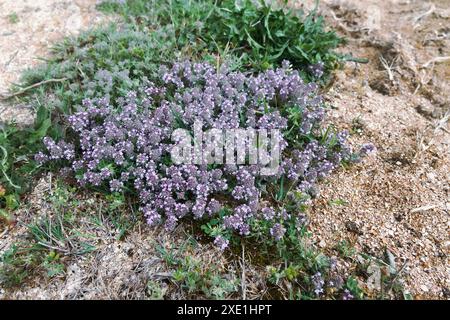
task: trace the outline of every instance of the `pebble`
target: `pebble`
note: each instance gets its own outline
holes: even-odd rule
[[[423,291],[424,292],[428,292],[429,290],[427,286],[423,285],[420,286],[420,287]]]

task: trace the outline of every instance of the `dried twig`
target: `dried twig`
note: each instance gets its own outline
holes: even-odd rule
[[[2,238],[8,231],[7,227],[0,235],[0,238]]]
[[[394,64],[396,63],[397,59],[397,57],[389,64],[383,56],[380,56],[379,58],[382,65],[388,73],[389,79],[392,83],[394,81],[394,77],[393,70],[395,69]]]
[[[80,62],[81,61],[77,60],[76,65],[78,70],[84,79],[85,77],[86,79],[86,75],[83,71],[80,66]]]
[[[413,95],[416,95],[420,88],[425,86],[429,81],[431,81],[434,69],[434,64],[426,73],[426,71],[422,69],[421,72],[422,73],[419,77],[419,82],[414,92],[413,91]]]
[[[450,60],[450,56],[446,56],[442,57],[436,57],[430,60],[426,63],[422,65],[422,68],[427,68],[431,65],[437,63],[444,62]]]
[[[7,100],[16,96],[22,95],[23,94],[27,91],[34,88],[38,87],[45,84],[51,83],[62,82],[68,79],[66,78],[62,78],[58,79],[50,79],[46,80],[33,84],[18,91],[10,95],[2,96],[1,95],[0,100]]]
[[[241,278],[241,282],[242,294],[243,300],[246,300],[246,282],[245,259],[245,247],[243,243],[242,246],[242,252],[241,265],[242,271]]]
[[[173,273],[169,272],[161,272],[159,273],[155,273],[151,275],[151,278],[154,279],[163,280],[168,279],[172,279],[174,278]]]
[[[391,282],[390,289],[387,291],[391,291],[395,283],[395,282],[398,278],[403,272],[406,266],[407,266],[408,260],[406,260],[403,264],[399,271],[397,272],[396,272],[395,276],[392,280]]]
[[[411,210],[410,213],[414,213],[418,212],[427,211],[433,209],[437,207],[439,207],[439,205],[428,205],[424,206],[417,208]]]
[[[416,29],[419,25],[419,21],[426,17],[430,15],[434,12],[436,8],[434,4],[432,4],[429,9],[429,10],[419,15],[413,19],[413,29]]]
[[[43,242],[38,242],[38,244],[43,246],[49,249],[56,250],[54,251],[58,251],[68,254],[70,254],[70,251],[66,249],[63,249],[63,248],[50,245]]]
[[[10,63],[14,60],[17,55],[19,51],[20,50],[16,50],[11,56],[9,60],[5,63],[5,67],[9,66]]]
[[[425,139],[425,133],[426,131],[429,127],[424,130],[421,134],[420,138],[418,138],[418,150],[414,158],[417,158],[420,154],[425,152],[426,151],[434,144],[436,135],[438,134],[439,130],[442,130],[448,133],[448,131],[445,127],[447,123],[450,119],[450,111],[448,111],[442,118],[436,121],[434,125],[433,136],[427,144],[424,143]]]

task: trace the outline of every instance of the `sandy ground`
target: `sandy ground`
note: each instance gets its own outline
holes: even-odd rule
[[[347,36],[349,42],[344,50],[356,56],[371,59],[369,64],[347,65],[344,71],[337,74],[336,82],[328,94],[328,100],[335,108],[329,113],[330,121],[339,127],[354,132],[350,141],[356,145],[368,142],[374,143],[379,151],[362,164],[338,172],[322,185],[321,194],[315,202],[311,211],[311,230],[318,245],[332,252],[338,241],[347,240],[359,250],[382,258],[387,250],[394,255],[398,269],[402,268],[402,275],[406,280],[406,288],[418,298],[447,298],[450,281],[448,253],[449,245],[450,175],[450,133],[448,129],[450,106],[449,94],[450,60],[439,63],[430,62],[436,57],[446,57],[450,56],[449,21],[450,4],[446,1],[324,1],[323,11],[330,23]],[[344,200],[344,205],[331,205],[336,200]]]
[[[315,243],[331,254],[336,254],[336,243],[345,239],[360,251],[380,258],[388,251],[393,255],[405,281],[406,288],[416,298],[449,298],[450,278],[448,255],[449,246],[450,176],[450,135],[448,126],[450,82],[450,61],[444,58],[450,56],[450,6],[448,1],[364,0],[324,1],[319,5],[328,22],[349,39],[343,52],[350,52],[355,56],[371,59],[368,64],[348,63],[343,71],[338,71],[332,88],[326,95],[332,106],[328,120],[340,128],[352,130],[351,142],[355,147],[366,142],[375,143],[378,152],[362,163],[339,171],[322,184],[320,196],[314,202],[310,212],[310,227]],[[0,39],[0,91],[7,89],[8,83],[16,81],[20,71],[37,63],[34,57],[45,54],[50,43],[63,36],[96,23],[102,18],[94,9],[95,1],[7,1],[0,2],[0,26],[3,30]],[[153,235],[151,231],[135,231],[122,243],[110,240],[97,251],[94,258],[83,258],[69,266],[69,273],[66,279],[48,283],[31,283],[10,295],[15,298],[124,297],[123,288],[132,288],[143,276],[136,272],[136,261],[151,261],[153,249],[148,244]],[[5,113],[0,107],[0,118],[14,118],[20,122],[24,112],[11,108]],[[0,240],[3,246],[18,238],[23,230],[17,229],[4,234]],[[144,249],[136,257],[126,256],[128,246]],[[19,19],[18,24],[10,24],[8,16],[11,12],[17,12]],[[110,274],[104,279],[88,273],[94,263],[98,274]],[[97,284],[82,290],[84,283],[76,275]],[[121,264],[121,270],[108,269]],[[254,284],[256,292],[263,289]]]
[[[0,94],[6,93],[11,85],[18,82],[22,71],[43,62],[40,59],[48,55],[49,49],[56,41],[60,40],[65,36],[75,34],[88,27],[105,20],[104,16],[95,9],[96,0],[1,0],[0,5]],[[10,108],[0,101],[0,121],[15,120],[22,125],[32,122],[32,111],[25,106]]]

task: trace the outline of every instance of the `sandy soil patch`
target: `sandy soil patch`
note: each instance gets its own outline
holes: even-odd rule
[[[42,58],[48,56],[49,48],[65,36],[75,34],[106,19],[104,15],[95,10],[96,0],[2,0],[0,6],[0,93],[5,94],[12,84],[18,82],[21,72],[42,62]],[[0,100],[0,121],[14,120],[21,124],[29,124],[33,121],[32,112],[25,105],[18,108],[11,108]]]
[[[373,142],[378,150],[376,154],[361,164],[338,172],[322,185],[321,194],[315,202],[311,211],[311,230],[318,245],[331,251],[340,240],[347,240],[360,251],[382,258],[387,250],[394,255],[397,266],[401,268],[407,289],[417,298],[448,298],[448,289],[450,285],[450,271],[448,262],[450,193],[450,135],[448,123],[450,113],[449,86],[449,61],[435,58],[450,56],[449,21],[449,7],[446,1],[326,1],[322,8],[330,23],[347,36],[350,43],[342,50],[370,60],[368,64],[348,64],[344,71],[337,74],[336,82],[328,94],[328,100],[334,107],[329,114],[330,121],[339,127],[353,132],[351,140],[355,146],[367,142]],[[337,199],[343,200],[344,205],[331,205]]]

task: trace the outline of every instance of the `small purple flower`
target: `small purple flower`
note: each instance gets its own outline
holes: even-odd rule
[[[267,220],[272,220],[275,216],[275,210],[273,208],[269,207],[266,207],[261,210],[264,219]]]
[[[319,272],[318,272],[312,276],[311,280],[314,287],[314,291],[316,295],[316,296],[320,296],[323,292],[323,287],[325,283],[321,273]]]
[[[211,199],[207,207],[207,210],[208,214],[212,215],[217,213],[221,210],[222,206],[220,202],[215,199]]]
[[[328,285],[329,287],[333,287],[339,289],[344,285],[344,281],[341,276],[337,275],[335,275],[328,281]]]
[[[343,295],[342,299],[345,300],[353,300],[354,298],[354,297],[348,289],[345,289]]]
[[[123,186],[123,182],[117,179],[114,179],[110,181],[110,190],[113,192],[120,192],[122,190]]]
[[[362,145],[359,152],[360,156],[366,156],[376,152],[377,150],[374,144],[370,143],[367,143]]]
[[[177,225],[178,218],[176,216],[172,215],[170,215],[166,220],[164,225],[165,229],[169,231],[173,231]]]
[[[229,240],[219,235],[215,238],[214,243],[219,249],[223,251],[224,250],[228,247],[229,244]]]
[[[299,230],[305,226],[308,222],[308,216],[303,214],[299,214],[296,218],[296,226]]]
[[[337,269],[338,261],[336,257],[334,256],[330,258],[329,263],[330,270],[332,270],[332,271]]]
[[[38,152],[34,157],[35,161],[39,164],[41,165],[48,161],[49,159],[49,157],[43,153],[42,152]]]
[[[308,66],[308,70],[313,76],[317,78],[321,78],[323,76],[325,67],[323,62],[319,62],[315,64],[313,64]]]
[[[276,241],[278,241],[282,239],[286,231],[286,230],[280,223],[276,223],[270,230],[270,234],[274,237]]]

